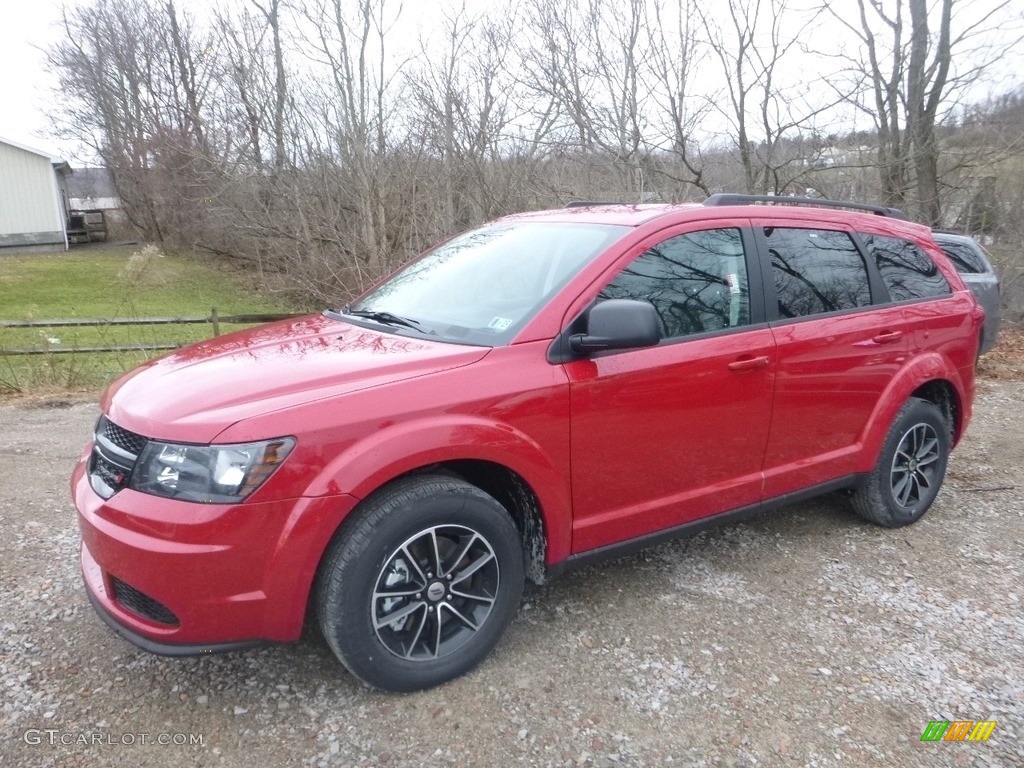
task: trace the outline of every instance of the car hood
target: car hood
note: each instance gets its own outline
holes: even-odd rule
[[[117,425],[150,438],[200,443],[212,442],[219,433],[238,421],[289,407],[470,364],[484,357],[490,348],[445,343],[382,332],[331,319],[321,314],[240,331],[186,347],[147,363],[117,380],[104,394],[102,409]]]

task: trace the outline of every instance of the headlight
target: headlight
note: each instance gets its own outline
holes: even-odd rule
[[[150,441],[142,452],[131,476],[130,487],[141,492],[183,500],[204,503],[232,503],[241,500],[258,488],[283,461],[296,443],[291,437],[247,444],[202,446],[174,444]]]

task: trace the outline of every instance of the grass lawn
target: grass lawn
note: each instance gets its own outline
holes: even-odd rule
[[[0,255],[0,320],[87,319],[132,319],[158,317],[209,316],[214,306],[221,316],[248,313],[288,312],[290,308],[259,294],[245,272],[190,255],[164,255],[153,248],[131,247],[73,250],[65,254]],[[43,348],[47,350],[117,345],[184,344],[210,337],[214,333],[210,324],[183,325],[135,325],[10,329],[0,327],[0,393],[98,388],[116,376],[160,352],[3,355],[3,349]],[[241,327],[221,323],[221,333]]]

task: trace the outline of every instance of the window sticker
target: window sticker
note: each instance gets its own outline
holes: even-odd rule
[[[514,322],[510,319],[499,317],[494,317],[488,325],[489,328],[499,331],[505,330]]]
[[[742,292],[737,273],[731,273],[726,276],[727,283],[731,294],[734,295],[738,295]]]

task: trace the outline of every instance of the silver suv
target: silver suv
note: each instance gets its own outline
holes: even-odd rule
[[[964,282],[973,292],[985,312],[985,318],[979,354],[985,354],[995,345],[1001,321],[1000,292],[999,278],[985,249],[972,237],[958,233],[935,230],[933,235],[936,242],[948,256],[961,276]]]

